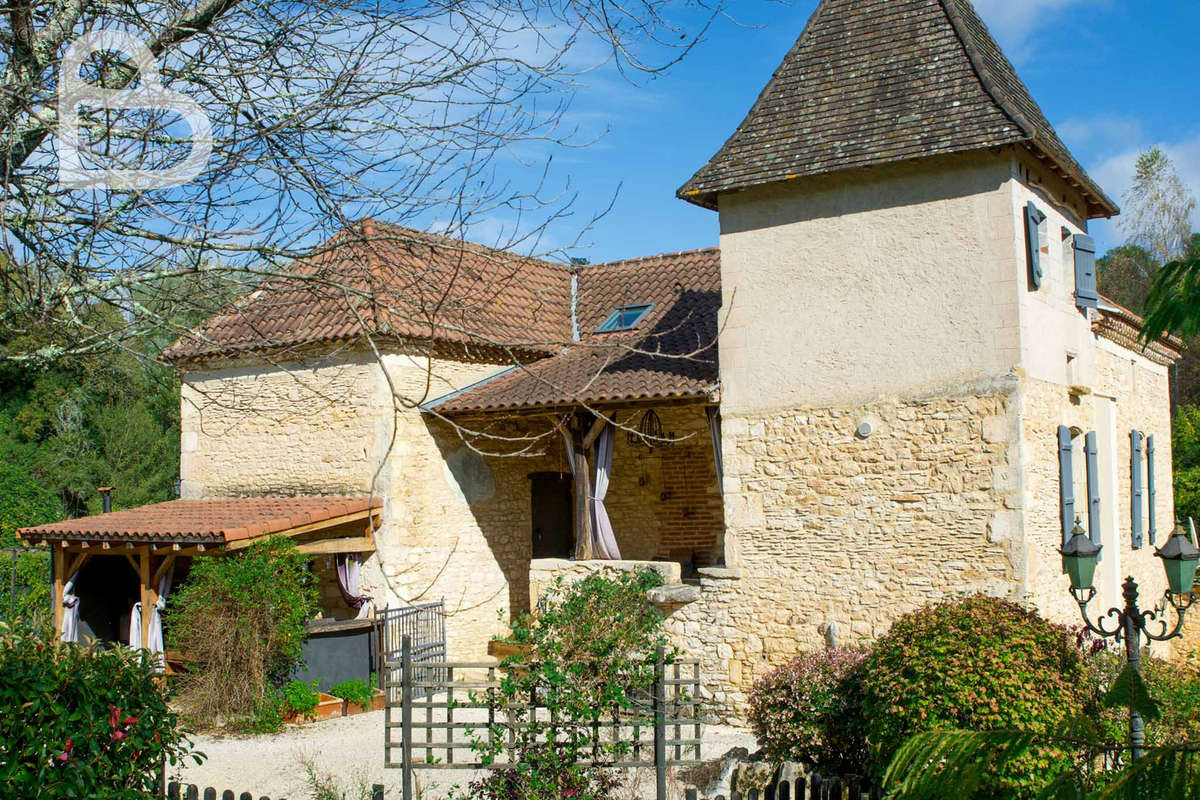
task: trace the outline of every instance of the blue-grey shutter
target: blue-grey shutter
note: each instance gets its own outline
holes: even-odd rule
[[[1045,221],[1046,215],[1031,201],[1026,205],[1024,213],[1030,285],[1035,289],[1039,289],[1042,283],[1043,271],[1040,261],[1040,241],[1039,230],[1041,223]]]
[[[1132,547],[1136,549],[1143,546],[1143,485],[1142,466],[1143,438],[1140,431],[1132,430],[1130,434],[1131,446],[1131,460],[1130,464],[1131,484],[1131,523]]]
[[[1095,245],[1092,237],[1078,233],[1073,238],[1075,266],[1075,292],[1076,306],[1081,308],[1098,306],[1098,294],[1096,278],[1095,253]]]
[[[1093,431],[1087,433],[1085,437],[1086,471],[1087,469],[1086,481],[1088,497],[1088,530],[1091,541],[1097,545],[1101,545],[1101,510],[1099,481],[1097,434]]]
[[[1069,539],[1074,522],[1075,512],[1072,448],[1072,440],[1070,428],[1066,426],[1058,426],[1058,440],[1060,483],[1060,500],[1063,540],[1064,546]]]
[[[1154,459],[1155,453],[1155,443],[1153,434],[1146,437],[1146,474],[1148,505],[1148,536],[1150,545],[1154,546],[1156,542],[1156,488]]]

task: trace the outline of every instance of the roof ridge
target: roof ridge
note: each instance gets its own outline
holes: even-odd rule
[[[403,232],[418,240],[431,239],[443,242],[450,246],[460,247],[487,254],[502,254],[518,260],[532,262],[551,267],[569,274],[571,266],[540,257],[522,254],[512,250],[498,247],[447,234],[425,231],[396,223],[379,220],[373,217],[365,217],[357,223],[370,224],[378,229],[391,229]]]
[[[714,252],[720,253],[720,245],[708,247],[677,251],[672,251],[650,255],[619,259],[578,266],[579,271],[627,265],[633,265],[638,263],[683,256],[703,254]]]
[[[941,5],[973,68],[984,90],[998,106],[1025,134],[1032,141],[1037,139],[1037,130],[1023,113],[1013,106],[1013,100],[1009,94],[999,83],[989,67],[984,63],[983,56],[978,50],[978,45],[973,36],[967,32],[962,15],[962,7],[957,0],[940,0]]]

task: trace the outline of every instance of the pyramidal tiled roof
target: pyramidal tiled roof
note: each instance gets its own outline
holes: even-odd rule
[[[720,150],[677,193],[684,200],[715,209],[718,194],[768,183],[850,169],[1010,145],[1026,146],[1085,195],[1089,217],[1112,216],[1120,211],[1074,159],[968,0],[822,0],[807,26],[741,124]]]

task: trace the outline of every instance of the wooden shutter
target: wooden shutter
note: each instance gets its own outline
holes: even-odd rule
[[[1040,225],[1045,221],[1046,216],[1031,200],[1026,206],[1024,211],[1029,277],[1030,283],[1033,289],[1038,289],[1042,286],[1043,271],[1040,259]]]
[[[1075,510],[1072,448],[1072,440],[1070,428],[1066,426],[1058,426],[1058,440],[1060,483],[1060,505],[1062,525],[1063,540],[1064,546],[1069,539],[1074,522]]]
[[[1131,446],[1131,460],[1130,464],[1131,486],[1131,523],[1132,547],[1136,549],[1143,546],[1143,481],[1142,468],[1143,438],[1140,431],[1132,430],[1130,434]]]
[[[1153,434],[1146,437],[1146,475],[1148,506],[1148,536],[1150,545],[1154,546],[1156,542],[1156,488],[1154,459],[1155,453],[1155,443]]]
[[[1093,431],[1087,433],[1085,439],[1086,468],[1087,472],[1086,479],[1088,498],[1088,530],[1091,541],[1097,545],[1101,545],[1101,507],[1099,487],[1099,479],[1097,434]]]
[[[1076,306],[1080,308],[1096,307],[1098,303],[1098,294],[1096,278],[1095,253],[1095,245],[1092,237],[1078,233],[1073,237],[1075,268],[1075,292]]]

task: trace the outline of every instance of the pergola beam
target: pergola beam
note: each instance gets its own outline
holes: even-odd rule
[[[325,555],[374,552],[376,548],[372,538],[368,533],[362,536],[338,538],[297,543],[297,550],[301,553],[307,555]]]

